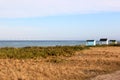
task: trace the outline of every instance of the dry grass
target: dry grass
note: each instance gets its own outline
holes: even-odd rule
[[[104,74],[119,70],[120,70],[120,47],[91,47],[93,48],[89,48],[91,49],[76,52],[75,55],[74,55],[70,57],[62,57],[64,56],[42,58],[36,59],[0,59],[0,80],[88,80],[93,77],[102,74]]]

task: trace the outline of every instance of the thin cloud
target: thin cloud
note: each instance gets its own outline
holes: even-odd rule
[[[19,18],[30,17],[34,17],[51,16],[57,15],[72,14],[85,14],[101,12],[120,12],[120,0],[0,0],[0,18]]]

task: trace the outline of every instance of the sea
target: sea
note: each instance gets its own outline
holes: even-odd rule
[[[86,41],[82,40],[3,40],[1,41],[0,42],[0,47],[30,47],[35,46],[42,47],[55,46],[70,46],[81,45],[85,45],[86,43]]]

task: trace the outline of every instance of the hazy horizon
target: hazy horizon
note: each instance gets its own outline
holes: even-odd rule
[[[83,40],[92,39],[99,40],[100,38],[104,38],[120,40],[119,34],[120,35],[119,29],[120,31],[120,0],[102,0],[98,1],[94,0],[57,0],[59,1],[53,0],[40,0],[42,1],[36,0],[19,0],[21,1],[15,0],[1,0],[0,3],[0,40]]]

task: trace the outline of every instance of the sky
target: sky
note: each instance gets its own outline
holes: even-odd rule
[[[81,40],[92,39],[99,40],[99,38],[104,38],[115,39],[120,40],[119,34],[120,35],[119,29],[120,31],[120,0],[0,0],[0,40]]]

